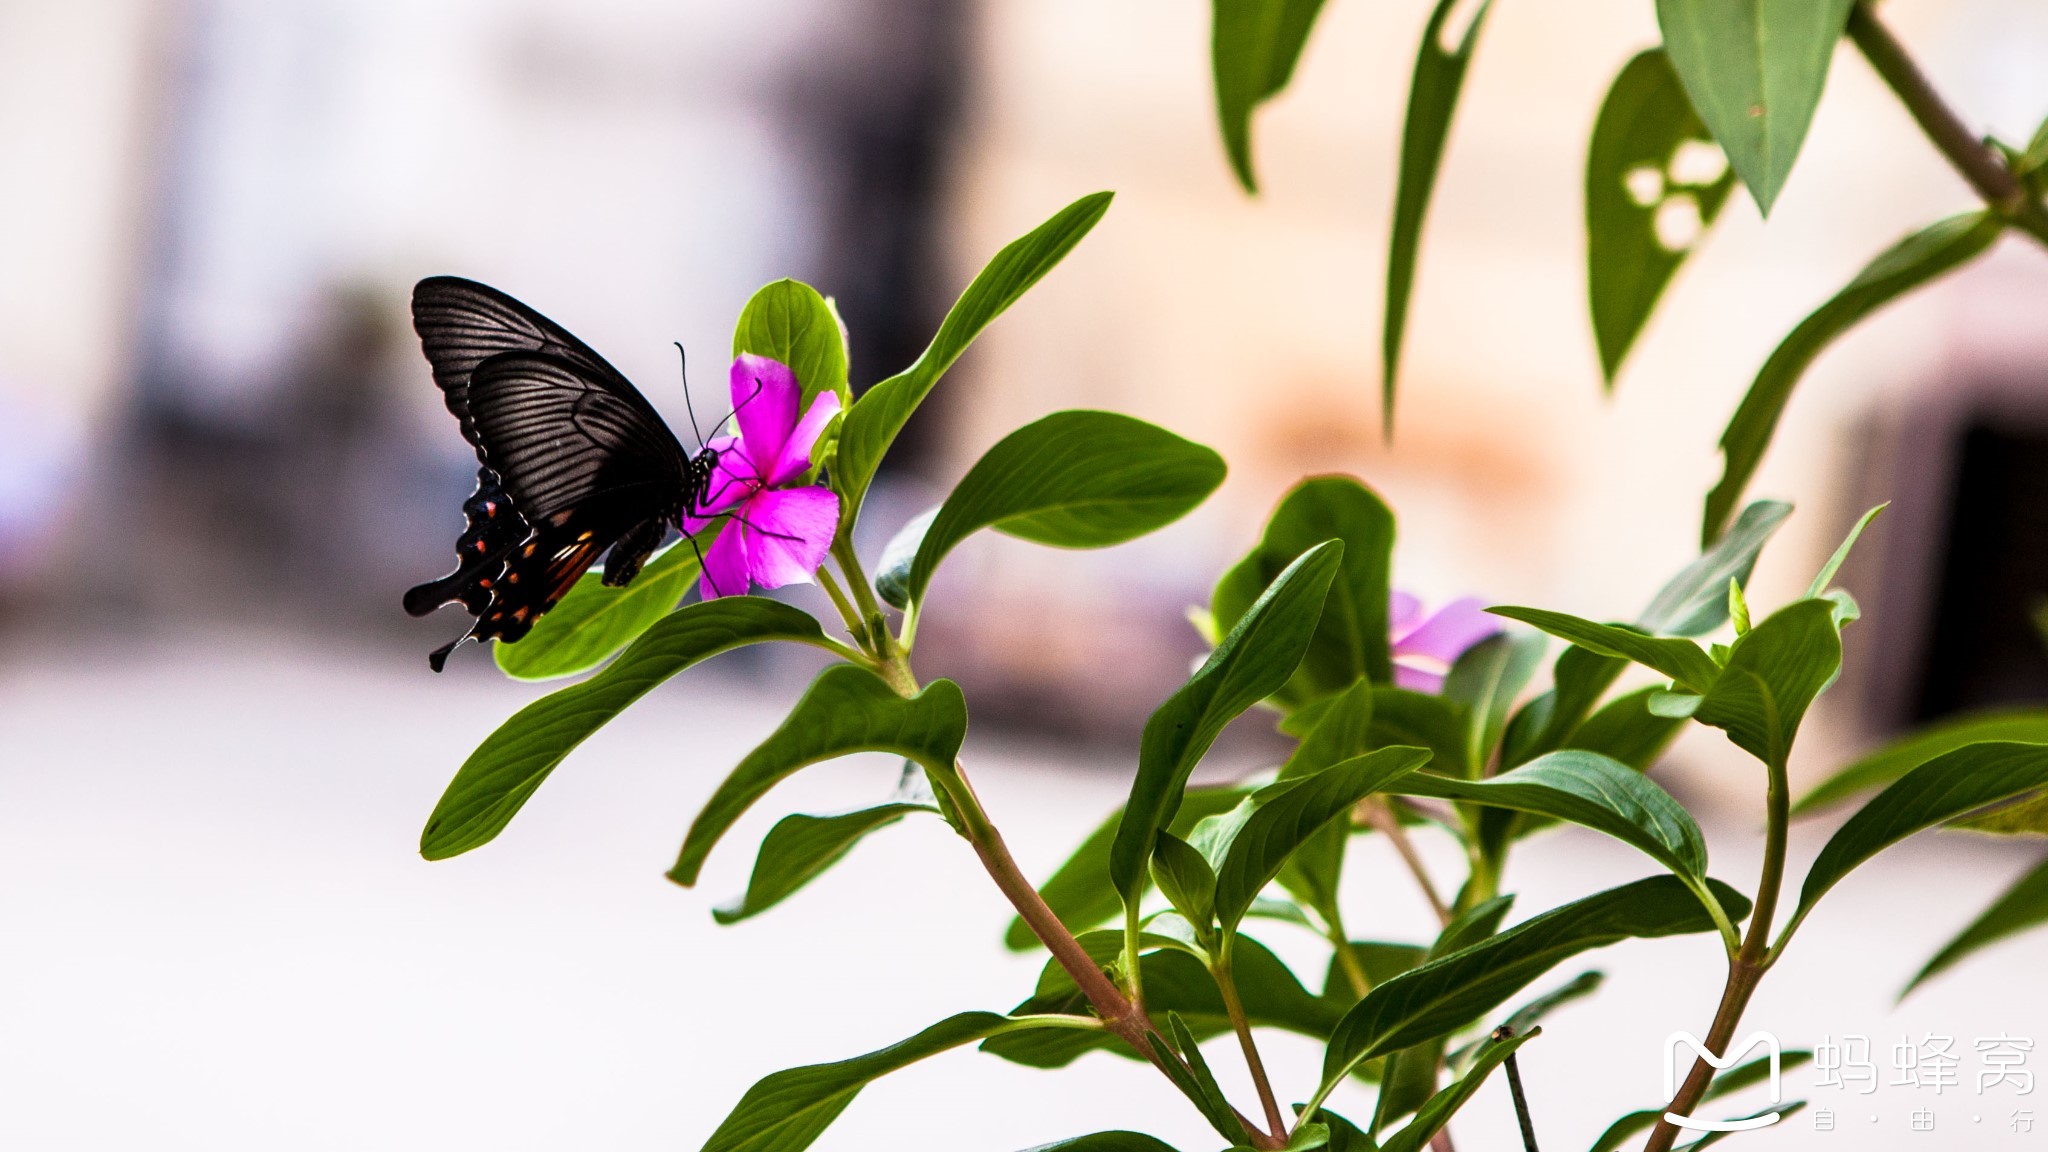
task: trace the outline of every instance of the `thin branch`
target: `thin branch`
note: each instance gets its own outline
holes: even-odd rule
[[[1539,1152],[1536,1138],[1515,1054],[1511,1052],[1505,1058],[1504,1067],[1522,1138],[1525,1152]],[[1504,1024],[1495,1029],[1490,1037],[1496,1042],[1503,1042],[1515,1036],[1513,1028]]]
[[[2001,156],[1969,128],[1935,88],[1904,47],[1879,18],[1868,0],[1853,6],[1847,24],[1848,36],[1884,81],[1893,90],[1931,142],[1992,209],[2044,243],[2048,243],[2048,211],[2012,173]]]
[[[850,636],[864,649],[870,645],[867,630],[859,615],[829,569],[822,566],[817,571],[819,581],[845,622]]]
[[[1414,878],[1440,924],[1447,926],[1453,918],[1452,912],[1438,894],[1423,862],[1390,805],[1376,797],[1362,802],[1361,806],[1368,825],[1386,836]]]
[[[1287,1142],[1287,1126],[1251,1032],[1249,1020],[1236,987],[1229,959],[1229,944],[1226,940],[1223,953],[1212,967],[1212,973],[1222,996],[1227,1015],[1239,1041],[1242,1052],[1261,1103],[1272,1138],[1279,1146]]]
[[[1765,856],[1750,921],[1740,952],[1731,958],[1721,1000],[1705,1043],[1705,1051],[1724,1057],[1749,1001],[1774,958],[1769,954],[1769,936],[1783,880],[1789,820],[1789,785],[1783,753],[1767,762],[1769,776]],[[1685,1116],[1702,1100],[1716,1069],[1703,1057],[1697,1060],[1664,1113]],[[1670,1152],[1678,1134],[1678,1128],[1660,1115],[1645,1146],[1644,1152]]]
[[[1361,998],[1372,988],[1370,977],[1350,938],[1339,909],[1333,905],[1322,913],[1325,923],[1326,935],[1333,947],[1338,964],[1351,986],[1356,997]]]

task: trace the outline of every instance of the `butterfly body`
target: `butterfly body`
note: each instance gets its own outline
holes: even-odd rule
[[[458,566],[451,574],[408,590],[403,604],[409,615],[424,616],[449,603],[460,603],[476,620],[468,632],[429,656],[437,672],[450,652],[466,639],[517,641],[603,555],[607,586],[629,583],[672,525],[681,531],[686,516],[702,517],[719,466],[717,449],[688,453],[642,395],[619,372],[567,331],[504,293],[459,277],[433,277],[417,284],[413,298],[414,323],[437,385],[479,459],[478,485],[463,507],[467,527],[457,539]]]

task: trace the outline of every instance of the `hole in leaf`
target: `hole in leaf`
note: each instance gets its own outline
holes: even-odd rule
[[[1648,166],[1641,166],[1628,170],[1623,177],[1623,185],[1632,201],[1639,207],[1647,209],[1657,204],[1664,196],[1664,176],[1658,169]]]
[[[1454,56],[1458,52],[1466,35],[1486,0],[1457,0],[1440,27],[1436,48],[1445,55]]]
[[[1667,169],[1669,181],[1677,185],[1706,186],[1718,181],[1727,171],[1726,157],[1719,147],[1709,141],[1689,139],[1679,145]]]
[[[1696,241],[1703,227],[1697,202],[1691,195],[1680,193],[1669,197],[1657,208],[1654,218],[1654,229],[1658,244],[1668,252],[1676,253],[1685,251]]]

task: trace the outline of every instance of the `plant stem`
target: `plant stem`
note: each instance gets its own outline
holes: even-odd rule
[[[1539,1152],[1515,1053],[1511,1053],[1505,1058],[1504,1067],[1524,1146],[1524,1152]],[[1496,1042],[1503,1042],[1513,1037],[1515,1031],[1509,1026],[1504,1024],[1494,1030],[1490,1037]]]
[[[821,566],[818,570],[820,583],[841,615],[855,643],[865,650],[870,646],[865,626],[836,579],[827,568]]]
[[[1761,979],[1776,958],[1768,952],[1769,935],[1782,884],[1789,822],[1789,791],[1784,752],[1768,762],[1767,835],[1764,860],[1751,919],[1740,951],[1731,957],[1721,1000],[1705,1042],[1706,1051],[1724,1057],[1740,1020]],[[1699,1103],[1713,1079],[1714,1067],[1703,1058],[1698,1059],[1664,1112],[1685,1116]],[[1679,1128],[1660,1116],[1645,1145],[1644,1152],[1670,1152]]]
[[[986,871],[1029,928],[1082,991],[1106,1027],[1164,1073],[1171,1045],[1149,1042],[1158,1032],[1138,1002],[1128,998],[1092,959],[1024,875],[970,783],[957,759],[949,772],[931,774],[934,785],[944,790],[961,819],[961,833],[969,840]],[[851,588],[858,610],[846,604],[842,592],[828,583],[828,590],[851,626],[857,618],[869,623],[854,634],[868,636],[879,673],[904,697],[914,696],[920,689],[905,652],[892,635],[851,542],[843,534],[835,538],[830,550]],[[1255,1147],[1283,1149],[1285,1137],[1267,1137],[1240,1113],[1235,1114]],[[1271,1099],[1262,1074],[1262,1096]],[[829,581],[830,574],[821,568],[819,573]]]
[[[1326,924],[1328,938],[1332,944],[1340,968],[1344,973],[1356,996],[1361,998],[1371,989],[1371,981],[1343,922],[1340,911],[1334,905],[1321,912]]]
[[[858,619],[863,622],[855,634],[865,634],[879,666],[878,671],[899,694],[909,698],[917,692],[918,686],[902,647],[896,643],[855,550],[843,535],[832,543],[831,553],[845,575],[857,607]]]
[[[1386,836],[1414,878],[1441,925],[1447,926],[1453,918],[1452,912],[1437,893],[1424,864],[1390,805],[1376,797],[1367,799],[1361,806],[1369,825]]]
[[[1076,983],[1108,1027],[1142,1052],[1150,1050],[1144,1038],[1149,1028],[1120,991],[1059,920],[1025,876],[958,767],[945,782],[967,824],[968,839],[993,880],[1024,921]]]
[[[1235,984],[1230,962],[1230,941],[1227,937],[1211,969],[1222,997],[1227,1015],[1235,1032],[1262,1105],[1272,1139],[1283,1147],[1287,1139],[1287,1125],[1271,1087],[1270,1082],[1250,1029],[1250,1024]]]
[[[835,539],[831,547],[831,553],[845,574],[862,619],[870,618],[881,613],[881,609],[858,557],[851,543],[842,536]],[[880,637],[875,637],[877,645],[884,643]]]
[[[2011,172],[2001,156],[1973,133],[1935,88],[1890,30],[1881,22],[1868,0],[1854,5],[1847,23],[1847,35],[1908,110],[1929,140],[1994,211],[2048,245],[2048,211]]]

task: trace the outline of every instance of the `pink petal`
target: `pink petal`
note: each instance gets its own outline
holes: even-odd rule
[[[761,491],[738,512],[748,536],[748,571],[754,582],[767,589],[810,581],[826,556],[839,522],[838,496],[821,486]]]
[[[734,522],[720,532],[704,554],[699,594],[705,601],[727,595],[738,595],[748,592],[747,570],[749,565],[749,544],[740,525]]]
[[[841,409],[840,399],[834,391],[824,391],[813,399],[811,406],[791,433],[782,450],[780,458],[767,469],[767,484],[777,486],[802,475],[811,465],[810,451],[829,422]]]
[[[730,371],[730,391],[735,419],[748,456],[758,465],[768,469],[779,458],[797,418],[801,392],[791,370],[780,362],[750,354],[742,354],[735,359]]]
[[[1422,603],[1419,597],[1398,589],[1391,591],[1388,627],[1390,634],[1401,634],[1416,622],[1422,611]]]
[[[705,450],[717,453],[717,464],[708,486],[704,502],[693,509],[687,509],[680,526],[686,533],[695,534],[718,513],[724,512],[747,498],[762,486],[758,470],[739,439],[734,437],[715,437],[708,443]]]
[[[1441,691],[1444,677],[1439,674],[1397,663],[1394,666],[1394,679],[1396,687],[1435,695]]]
[[[1449,664],[1475,643],[1503,630],[1499,619],[1486,613],[1480,599],[1468,597],[1449,603],[1412,631],[1396,640],[1392,649],[1395,655],[1413,655],[1429,657]]]

